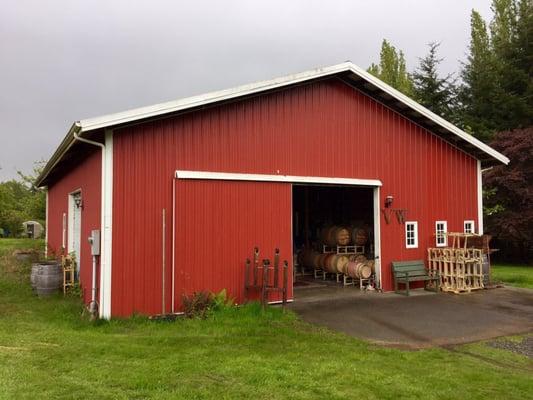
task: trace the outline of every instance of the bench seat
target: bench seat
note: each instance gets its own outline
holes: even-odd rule
[[[409,282],[424,281],[424,289],[438,292],[439,288],[440,278],[438,272],[429,272],[425,267],[423,260],[416,260],[412,261],[398,261],[392,262],[392,266],[395,292],[409,296],[410,294]],[[435,282],[435,289],[429,289],[427,283],[428,282]],[[399,284],[405,284],[405,291],[399,291]]]

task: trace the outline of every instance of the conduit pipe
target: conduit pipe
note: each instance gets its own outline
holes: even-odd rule
[[[102,197],[101,212],[101,244],[103,240],[105,233],[103,229],[104,225],[104,206],[103,197],[105,189],[105,174],[103,173],[105,164],[105,145],[101,143],[84,138],[80,137],[77,131],[75,129],[73,132],[73,137],[75,140],[100,147],[102,151],[102,158],[101,167],[102,171],[101,182]],[[92,278],[91,298],[90,307],[90,311],[93,316],[98,315],[98,309],[99,307],[96,298],[97,285],[96,281],[96,263],[95,258],[93,255]]]
[[[175,227],[176,199],[176,177],[175,172],[172,179],[172,240],[172,258],[171,262],[172,266],[172,279],[171,277],[172,282],[171,287],[172,285],[171,302],[171,313],[174,314],[175,312],[175,233],[176,225]]]

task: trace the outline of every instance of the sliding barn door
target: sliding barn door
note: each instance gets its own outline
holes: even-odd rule
[[[289,298],[292,298],[292,262],[291,215],[292,211],[291,184],[270,182],[230,181],[176,179],[176,186],[175,300],[177,309],[180,309],[182,295],[202,290],[217,292],[224,289],[239,303],[244,302],[244,282],[245,260],[252,257],[254,245],[260,248],[260,258],[273,258],[275,247],[280,248],[281,260],[289,261]],[[269,300],[278,300],[282,297],[273,295]]]

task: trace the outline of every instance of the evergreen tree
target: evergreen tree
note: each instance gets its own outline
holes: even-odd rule
[[[490,138],[491,133],[496,129],[496,122],[499,116],[493,113],[498,109],[498,98],[500,94],[497,85],[497,78],[495,58],[490,48],[490,39],[485,22],[479,13],[473,10],[471,16],[471,36],[469,48],[469,54],[461,72],[463,83],[460,92],[460,100],[462,104],[462,124],[464,129],[472,131],[474,135],[486,139]]]
[[[488,139],[497,131],[530,126],[533,122],[533,10],[533,0],[493,0],[492,4],[493,18],[490,23],[490,36],[485,22],[476,11],[472,11],[471,22],[471,38],[468,57],[461,74],[463,81],[461,90],[462,116],[463,125],[471,130],[478,136]]]
[[[381,48],[379,65],[372,63],[368,70],[370,73],[401,92],[409,96],[413,96],[413,83],[407,71],[407,69],[404,55],[402,51],[397,51],[395,47],[390,44],[386,39],[384,39]]]
[[[443,78],[439,76],[438,68],[443,59],[438,57],[437,54],[440,43],[434,42],[428,44],[429,48],[429,53],[423,58],[419,58],[420,62],[418,68],[413,72],[412,77],[414,85],[414,99],[438,115],[450,121],[455,122],[455,116],[456,92],[452,73]]]

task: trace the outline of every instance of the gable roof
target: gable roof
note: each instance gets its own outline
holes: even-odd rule
[[[465,151],[485,163],[491,164],[495,161],[505,164],[509,164],[509,159],[505,156],[461,129],[437,115],[418,103],[351,62],[345,62],[340,64],[315,69],[269,80],[244,85],[233,88],[181,99],[88,119],[81,120],[74,123],[58,148],[52,156],[37,181],[38,186],[44,183],[49,174],[75,142],[74,131],[79,135],[86,132],[90,132],[155,118],[217,103],[229,101],[264,92],[304,83],[310,81],[336,76],[349,85],[361,91],[379,101]]]

